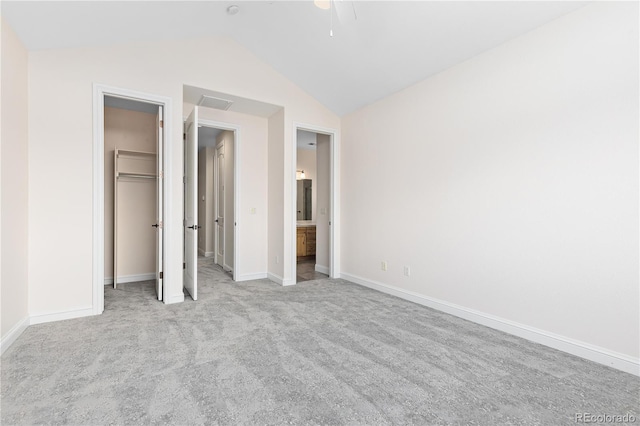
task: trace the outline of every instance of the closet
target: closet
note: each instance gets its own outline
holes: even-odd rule
[[[162,194],[161,176],[158,172],[159,156],[158,146],[162,132],[162,109],[155,105],[131,100],[105,97],[104,120],[104,172],[105,196],[104,200],[105,244],[105,284],[113,284],[114,288],[134,291],[152,296],[155,281],[156,292],[161,300],[161,275],[157,274],[161,248],[162,222],[158,220]]]
[[[113,285],[116,289],[119,275],[119,264],[123,265],[122,269],[126,272],[139,268],[148,262],[148,256],[143,256],[155,242],[153,228],[159,224],[152,224],[155,219],[155,198],[157,173],[156,168],[156,153],[127,150],[114,148],[114,201],[113,242]],[[138,264],[143,261],[143,265]]]

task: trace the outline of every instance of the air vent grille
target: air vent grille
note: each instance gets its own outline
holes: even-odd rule
[[[225,99],[217,98],[212,96],[202,95],[198,103],[199,106],[216,109],[223,110],[228,110],[233,102]]]

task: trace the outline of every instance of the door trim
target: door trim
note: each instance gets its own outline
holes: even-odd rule
[[[329,128],[298,122],[293,122],[292,149],[292,161],[290,165],[290,178],[293,183],[296,179],[297,155],[297,130],[303,130],[321,134],[328,135],[330,144],[330,196],[329,219],[331,223],[329,230],[329,278],[340,278],[340,201],[339,186],[340,178],[339,173],[340,133],[338,129]],[[296,268],[296,227],[297,223],[296,208],[296,184],[291,184],[291,209],[293,221],[291,225],[292,229],[291,236],[290,254],[291,262],[291,284],[297,283]]]
[[[92,288],[92,309],[94,315],[100,315],[104,310],[104,281],[105,277],[104,266],[104,242],[105,238],[104,227],[104,97],[109,96],[129,99],[163,106],[163,174],[164,184],[163,212],[164,218],[163,251],[165,260],[163,264],[163,295],[164,303],[181,302],[167,290],[167,284],[175,282],[174,272],[170,266],[176,263],[170,249],[172,245],[171,233],[173,221],[171,203],[173,199],[172,194],[172,98],[103,84],[93,83],[93,90],[93,227],[92,231],[93,241]]]
[[[199,118],[198,124],[207,127],[212,127],[218,129],[226,130],[234,132],[233,156],[234,178],[234,186],[233,190],[234,204],[234,212],[233,216],[234,226],[233,238],[234,242],[232,271],[231,271],[233,280],[236,281],[239,275],[240,262],[239,255],[240,250],[239,231],[240,224],[238,220],[241,206],[240,199],[240,169],[241,165],[240,156],[241,127],[232,123],[222,122],[207,119]]]

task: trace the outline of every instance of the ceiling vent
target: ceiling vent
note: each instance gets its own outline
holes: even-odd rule
[[[198,106],[202,106],[204,107],[222,110],[228,110],[233,102],[225,99],[217,98],[212,96],[202,95],[198,103]]]

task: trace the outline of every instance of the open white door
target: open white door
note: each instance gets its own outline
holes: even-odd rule
[[[198,141],[198,107],[196,106],[186,121],[185,156],[185,221],[184,225],[185,255],[184,286],[191,296],[193,300],[197,300],[197,235],[198,227],[197,223],[198,219],[197,197],[198,181],[197,167],[198,161],[197,155]]]
[[[225,195],[224,144],[220,143],[216,148],[215,155],[215,214],[216,218],[215,221],[216,225],[215,230],[215,263],[224,268],[225,236],[225,221],[224,217],[225,207]]]
[[[156,289],[158,300],[163,300],[163,210],[162,208],[163,204],[163,107],[159,106],[156,120],[157,140],[157,162],[156,169],[157,173],[156,196],[156,222],[154,226],[156,230]]]

